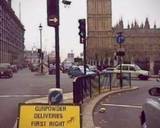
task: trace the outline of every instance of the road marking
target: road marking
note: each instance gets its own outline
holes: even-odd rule
[[[106,106],[117,107],[130,108],[142,109],[142,106],[138,105],[140,106],[136,105],[127,105],[113,104],[101,104],[102,106]]]
[[[43,97],[48,95],[0,95],[0,98],[16,98],[21,97],[25,98],[30,97]]]

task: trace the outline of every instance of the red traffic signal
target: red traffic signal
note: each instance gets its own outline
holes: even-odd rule
[[[41,53],[41,49],[38,49],[38,53]]]
[[[59,25],[59,0],[47,0],[47,20],[48,26],[50,26],[55,27]]]

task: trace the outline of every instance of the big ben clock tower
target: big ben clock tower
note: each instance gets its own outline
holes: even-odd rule
[[[94,61],[98,61],[98,62],[102,61],[106,61],[108,58],[108,56],[111,56],[112,52],[110,49],[112,48],[112,17],[111,4],[111,0],[88,0],[87,3],[87,29],[88,31],[87,36],[88,34],[87,41],[87,59],[89,62]]]

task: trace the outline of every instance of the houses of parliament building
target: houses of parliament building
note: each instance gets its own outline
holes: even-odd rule
[[[11,6],[12,0],[0,0],[0,63],[20,64],[23,63],[24,53],[24,47],[25,49],[24,42],[24,34],[25,30],[23,25],[16,15]]]
[[[104,64],[104,63],[110,66],[114,66],[118,63],[116,63],[117,58],[116,53],[119,49],[119,45],[116,41],[116,39],[117,33],[122,32],[125,38],[125,42],[122,44],[122,48],[123,48],[125,52],[125,56],[123,58],[123,62],[126,63],[135,63],[137,64],[144,69],[150,70],[151,72],[152,73],[157,74],[157,73],[160,68],[160,28],[157,28],[156,23],[152,29],[150,25],[148,18],[146,18],[145,22],[141,24],[138,24],[135,20],[132,24],[128,24],[127,28],[124,28],[123,20],[121,19],[118,24],[113,27],[112,26],[112,11],[111,0],[88,0],[87,3],[87,31],[88,29],[87,38],[87,59],[88,63],[100,64]]]

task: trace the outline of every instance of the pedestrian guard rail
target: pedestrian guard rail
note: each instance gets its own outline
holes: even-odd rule
[[[73,82],[73,102],[76,104],[81,104],[85,101],[84,100],[100,94],[104,92],[110,91],[115,88],[123,88],[125,86],[130,86],[131,88],[131,73],[125,73],[119,74],[121,73],[106,72],[108,73],[98,73],[95,75],[86,75],[80,76],[75,78]],[[122,83],[120,87],[120,79],[122,79]]]

